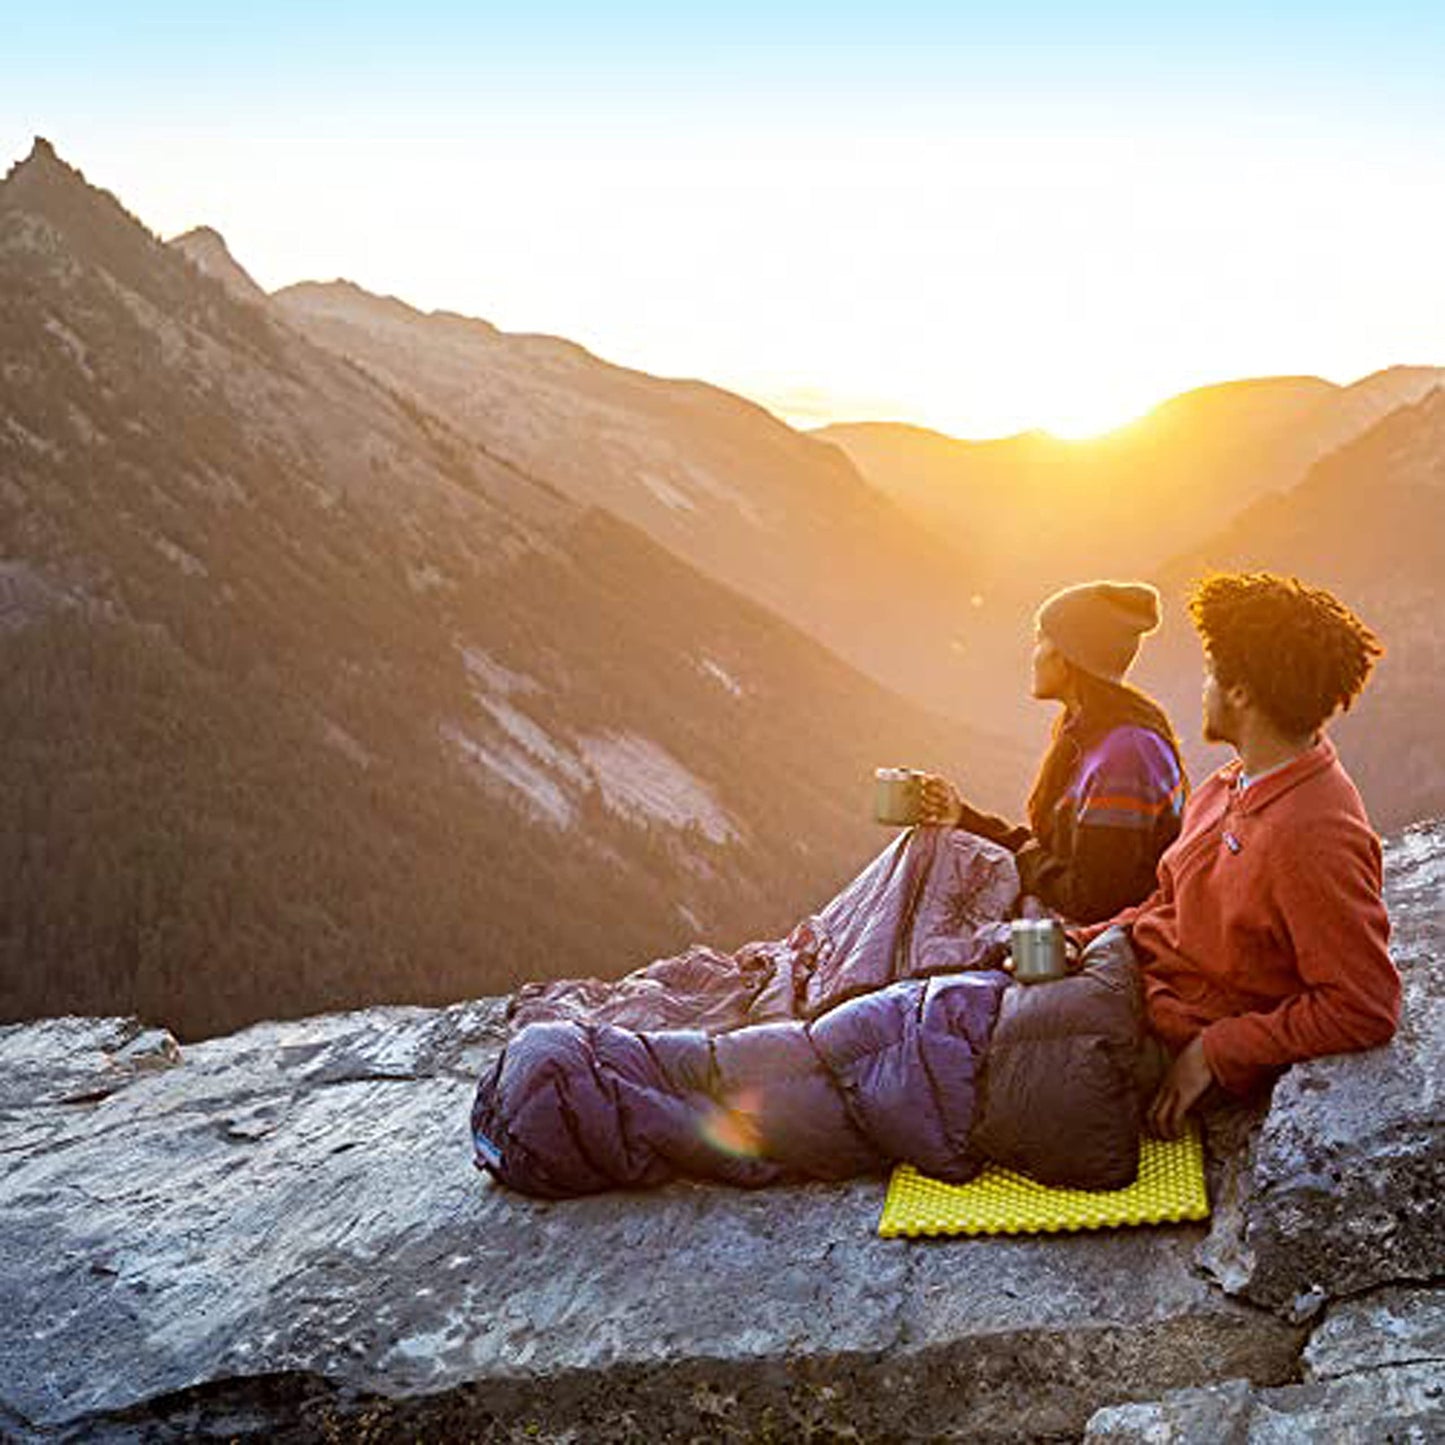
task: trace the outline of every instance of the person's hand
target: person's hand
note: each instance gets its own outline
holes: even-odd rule
[[[1187,1115],[1214,1081],[1203,1047],[1202,1036],[1196,1036],[1176,1058],[1149,1106],[1145,1121],[1148,1131],[1157,1137],[1172,1139],[1179,1137]]]
[[[962,813],[962,804],[959,794],[950,781],[940,775],[926,774],[922,786],[922,809],[919,822],[929,825],[956,826]]]

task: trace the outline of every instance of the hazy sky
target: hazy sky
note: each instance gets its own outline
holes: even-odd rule
[[[228,6],[67,1],[5,8],[0,160],[19,160],[37,132],[163,236],[211,223],[264,287],[341,275],[419,305],[482,316],[506,328],[567,335],[610,359],[662,374],[700,376],[766,401],[796,420],[888,415],[979,437],[1039,425],[1069,432],[1101,428],[1191,385],[1248,375],[1306,371],[1344,382],[1394,362],[1445,364],[1445,3],[1132,5],[1017,4],[759,5],[737,0],[710,13],[686,5],[269,3]]]

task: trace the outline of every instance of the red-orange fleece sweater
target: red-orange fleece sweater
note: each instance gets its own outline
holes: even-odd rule
[[[1381,850],[1356,789],[1327,738],[1298,758],[1240,790],[1238,760],[1206,780],[1187,805],[1180,836],[1159,860],[1159,886],[1145,902],[1079,935],[1086,942],[1114,924],[1127,927],[1142,968],[1150,1027],[1174,1050],[1181,1049],[1199,1034],[1213,1077],[1229,1092],[1247,1093],[1296,1060],[1381,1045],[1392,1037],[1398,1021],[1400,981],[1388,953],[1389,925],[1382,899]]]

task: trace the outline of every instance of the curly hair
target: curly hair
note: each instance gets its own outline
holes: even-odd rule
[[[1218,683],[1226,688],[1242,683],[1267,719],[1286,734],[1300,737],[1314,732],[1339,709],[1347,710],[1362,690],[1376,659],[1385,653],[1381,641],[1363,621],[1328,591],[1266,572],[1210,575],[1193,586],[1188,605]]]

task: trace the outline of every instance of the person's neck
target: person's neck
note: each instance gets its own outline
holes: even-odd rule
[[[1257,722],[1243,729],[1237,748],[1244,775],[1248,778],[1253,778],[1282,767],[1310,750],[1318,741],[1318,734],[1309,734],[1302,737],[1284,735],[1264,722]]]

